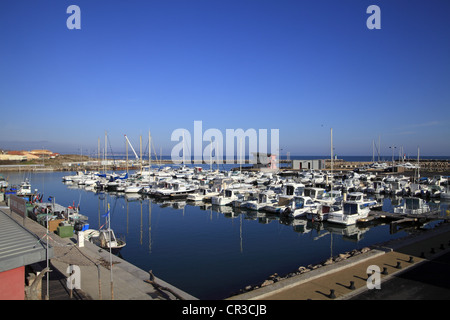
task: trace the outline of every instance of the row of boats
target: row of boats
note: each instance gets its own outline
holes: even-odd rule
[[[297,172],[287,175],[272,172],[236,171],[220,171],[204,170],[200,167],[168,167],[154,168],[146,167],[130,175],[126,173],[118,174],[101,174],[97,172],[79,173],[63,177],[63,182],[81,185],[97,190],[145,194],[162,200],[177,200],[181,199],[192,202],[208,202],[217,206],[227,206],[271,213],[290,218],[303,218],[346,225],[351,225],[368,216],[371,210],[381,209],[383,205],[369,195],[382,193],[407,197],[402,205],[393,209],[399,215],[427,213],[429,209],[425,199],[429,197],[446,196],[447,178],[441,176],[415,182],[404,176],[379,176],[375,174],[350,172],[343,174],[312,171]]]
[[[126,244],[125,239],[119,239],[115,234],[113,229],[105,225],[98,230],[89,228],[88,217],[80,213],[79,206],[74,205],[66,207],[54,202],[43,202],[35,201],[30,209],[28,213],[30,217],[39,223],[45,226],[49,225],[53,221],[57,222],[60,226],[68,226],[73,227],[73,231],[84,238],[84,240],[89,241],[106,250],[111,250],[111,252],[115,254],[119,252]]]

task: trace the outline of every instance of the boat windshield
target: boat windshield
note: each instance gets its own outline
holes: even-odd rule
[[[350,195],[348,196],[348,200],[353,201],[361,201],[363,199],[363,195],[357,194],[355,195]]]
[[[420,200],[422,199],[416,198],[406,198],[405,200],[406,208],[409,209],[414,209],[412,210],[420,209]]]
[[[295,198],[295,208],[303,208],[304,206],[304,199],[302,198]]]
[[[343,209],[343,213],[348,215],[357,214],[358,212],[358,208],[356,203],[344,203]]]
[[[340,193],[337,191],[332,191],[328,192],[324,192],[323,197],[325,199],[335,198],[340,196]]]

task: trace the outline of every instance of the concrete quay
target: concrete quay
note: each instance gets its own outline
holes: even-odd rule
[[[332,264],[326,265],[302,274],[281,280],[272,284],[245,293],[230,297],[226,300],[357,300],[378,299],[382,300],[393,299],[420,299],[424,300],[433,299],[450,299],[450,273],[448,272],[450,263],[450,224],[444,223],[439,227],[373,247],[369,251]],[[367,284],[370,275],[372,280],[378,278],[380,282],[380,289],[375,288],[369,289]],[[378,267],[376,274],[368,272],[368,266]],[[428,270],[423,272],[417,270]]]
[[[83,299],[94,300],[198,300],[195,297],[156,277],[150,279],[150,274],[113,254],[112,257],[113,271],[111,277],[110,266],[110,256],[109,252],[85,240],[81,248],[77,243],[76,236],[68,238],[62,238],[52,232],[48,243],[53,249],[53,256],[50,260],[51,269],[58,272],[50,272],[49,281],[52,281],[52,275],[57,273],[69,277],[69,265],[76,266],[80,269],[75,269],[75,273],[79,271],[79,289],[75,289]],[[44,242],[47,229],[43,226],[29,218],[24,219],[9,209],[4,202],[0,202],[0,210],[11,217]],[[59,284],[69,293],[66,279],[60,279]],[[45,296],[46,288],[46,277],[42,281],[42,290]],[[53,292],[49,290],[49,300],[57,299]],[[45,267],[44,262],[32,267],[37,269]]]

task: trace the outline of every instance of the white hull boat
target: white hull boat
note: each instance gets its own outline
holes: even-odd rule
[[[370,207],[376,204],[376,201],[344,201],[342,209],[334,212],[329,212],[327,222],[345,225],[351,225],[356,224],[358,220],[368,217],[370,211]]]

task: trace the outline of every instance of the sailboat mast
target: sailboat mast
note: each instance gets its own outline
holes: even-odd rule
[[[372,148],[372,162],[374,163],[375,162],[374,155],[374,141],[373,139]]]
[[[149,136],[148,148],[149,150],[149,154],[148,171],[148,176],[149,188],[150,186],[150,182],[151,178],[150,174],[151,170],[151,136],[150,129],[148,134]]]
[[[331,144],[331,173],[333,173],[333,135],[332,128],[330,128]]]
[[[420,177],[420,165],[419,156],[420,150],[418,146],[417,161],[417,183],[419,183]]]
[[[100,171],[100,166],[101,162],[100,158],[101,160],[100,155],[100,138],[98,138],[98,151],[97,156],[98,160],[97,164],[98,162],[98,169],[96,169]]]
[[[151,144],[152,146],[151,140],[152,142],[152,137],[150,133],[150,130],[148,130],[148,169],[150,172],[150,167],[152,163],[152,149]]]
[[[142,135],[140,135],[140,165],[141,175],[142,173]]]
[[[107,133],[105,130],[105,140],[104,155],[105,162],[104,167],[104,171],[106,174],[107,158]]]
[[[379,136],[378,151],[378,162],[380,162],[380,153],[381,147],[380,136]]]

